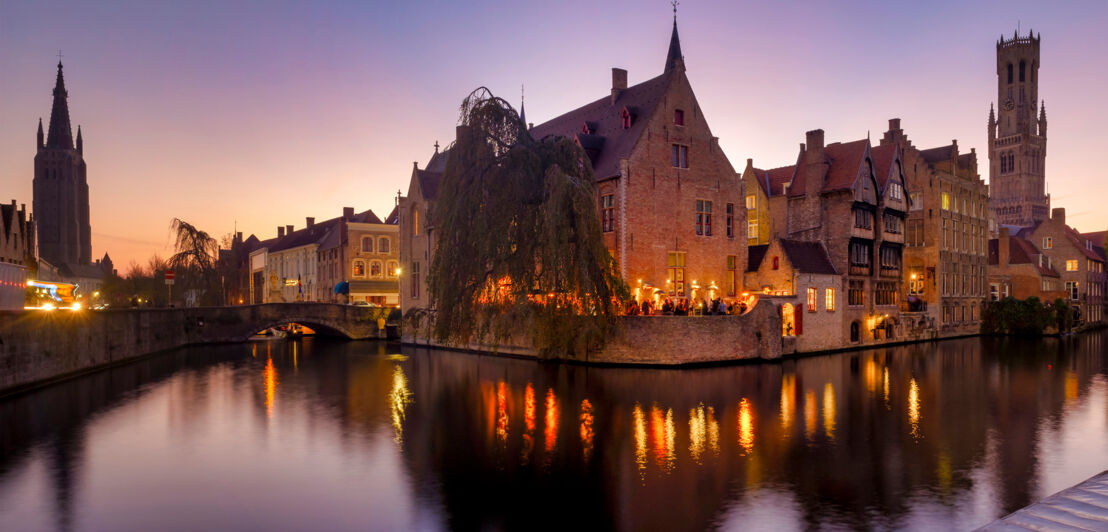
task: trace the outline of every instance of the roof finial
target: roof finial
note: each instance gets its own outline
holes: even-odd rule
[[[671,0],[671,4],[673,7],[674,24],[676,22],[677,7],[679,4],[678,0]]]
[[[439,148],[440,146],[438,141],[436,140],[434,143],[434,147],[436,155],[439,151]]]
[[[59,66],[61,66],[61,60],[63,56],[62,53],[61,49],[59,49],[58,52],[57,56],[59,59]]]
[[[525,103],[525,95],[524,86],[525,85],[521,84],[521,105],[519,114],[520,120],[524,123],[526,128]]]

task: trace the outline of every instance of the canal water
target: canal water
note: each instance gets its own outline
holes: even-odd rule
[[[692,530],[901,529],[960,530],[973,528],[1108,469],[1108,332],[1058,340],[965,339],[829,355],[782,362],[682,370],[592,368],[411,348],[391,344],[308,339],[182,349],[0,401],[0,528],[7,530],[344,530],[541,529]]]

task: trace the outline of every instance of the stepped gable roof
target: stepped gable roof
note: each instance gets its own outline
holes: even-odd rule
[[[869,144],[867,138],[847,143],[834,143],[825,147],[824,152],[828,160],[829,168],[822,192],[851,189],[856,180]]]
[[[919,151],[921,156],[927,163],[933,163],[945,161],[949,161],[952,156],[954,148],[954,144],[948,145]]]
[[[602,180],[620,175],[619,161],[628,157],[645,130],[646,124],[660,102],[673,78],[669,71],[663,74],[622,90],[618,94],[615,101],[608,95],[534,127],[528,130],[534,139],[541,140],[552,137],[577,138],[586,152],[594,149],[596,153],[589,153],[597,180]],[[621,115],[625,107],[632,116],[630,129],[624,129]],[[589,132],[584,131],[586,127],[590,128]]]
[[[958,160],[958,166],[968,170],[972,169],[976,160],[976,153],[972,152],[968,153],[959,155]]]
[[[748,263],[746,271],[749,272],[754,272],[758,270],[768,249],[769,245],[757,245],[748,247]]]
[[[783,250],[794,270],[806,273],[837,275],[837,273],[822,242],[811,242],[781,239],[780,243]]]
[[[885,144],[871,148],[871,157],[873,161],[875,176],[881,191],[884,191],[888,180],[892,170],[892,164],[895,159],[896,151],[899,145],[893,144]]]

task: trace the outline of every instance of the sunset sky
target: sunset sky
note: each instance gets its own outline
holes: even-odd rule
[[[527,118],[536,124],[609,93],[611,67],[627,68],[632,85],[661,73],[673,18],[667,1],[429,2],[347,2],[199,1],[71,2],[3,0],[0,6],[0,200],[31,204],[35,134],[39,118],[48,123],[59,48],[63,56],[72,123],[82,125],[90,191],[94,257],[109,252],[122,274],[130,261],[170,253],[169,220],[178,216],[218,236],[238,230],[270,239],[280,224],[303,226],[305,217],[333,218],[346,206],[388,214],[398,191],[407,189],[413,160],[425,164],[436,142],[450,142],[463,96],[482,84],[517,105],[525,84]],[[708,121],[737,171],[749,156],[762,168],[792,164],[807,129],[824,128],[829,142],[879,136],[895,116],[917,147],[928,148],[958,139],[961,149],[977,148],[982,176],[987,179],[986,120],[995,92],[995,42],[1002,33],[1010,37],[1018,25],[1042,34],[1040,89],[1050,123],[1046,174],[1053,205],[1067,207],[1067,220],[1084,232],[1108,228],[1103,158],[1108,135],[1105,88],[1108,83],[1108,2],[746,2],[684,1],[678,9],[678,23],[689,76]]]

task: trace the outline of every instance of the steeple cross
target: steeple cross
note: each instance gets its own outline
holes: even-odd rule
[[[59,63],[63,57],[62,52],[59,48],[57,56],[59,59]]]
[[[676,19],[677,7],[679,4],[678,0],[671,0],[670,4],[674,7],[673,8],[674,19]]]

